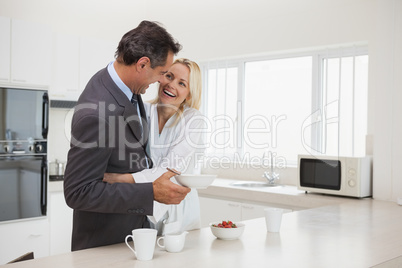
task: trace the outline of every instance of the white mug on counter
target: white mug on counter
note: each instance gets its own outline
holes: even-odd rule
[[[187,231],[182,232],[184,233],[176,234],[167,234],[162,237],[158,238],[157,243],[158,246],[165,249],[169,252],[181,252],[184,247],[185,242],[185,238],[188,233]],[[162,246],[162,242],[163,240],[163,244]]]
[[[125,242],[128,247],[133,251],[135,255],[138,260],[151,260],[153,257],[154,252],[157,233],[156,229],[141,228],[143,229],[138,229],[132,230],[132,235],[127,235],[125,239]],[[131,247],[128,242],[128,238],[132,237],[130,238],[132,238],[134,244],[134,248]]]
[[[265,208],[264,210],[266,223],[267,231],[270,232],[279,232],[280,230],[281,223],[282,219],[283,209],[279,208]]]

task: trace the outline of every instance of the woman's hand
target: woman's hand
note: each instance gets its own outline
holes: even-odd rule
[[[132,175],[128,173],[124,174],[114,173],[105,173],[104,175],[103,182],[106,182],[111,184],[116,183],[135,183],[134,179]]]

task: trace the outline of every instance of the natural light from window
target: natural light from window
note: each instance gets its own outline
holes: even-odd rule
[[[365,156],[367,125],[368,57],[366,47],[351,47],[289,55],[243,59],[228,61],[218,61],[203,65],[204,93],[203,111],[208,118],[210,130],[207,140],[206,156],[225,158],[225,160],[247,162],[262,158],[264,153],[270,151],[286,165],[296,165],[298,154],[317,154],[337,156]]]
[[[244,153],[262,157],[264,151],[269,150],[276,153],[276,157],[282,157],[288,159],[294,159],[297,152],[303,149],[301,142],[301,131],[302,123],[311,113],[312,67],[312,57],[294,58],[270,60],[265,61],[247,62],[245,66],[245,94],[244,98],[245,108],[244,115],[245,128],[250,131],[244,135]]]

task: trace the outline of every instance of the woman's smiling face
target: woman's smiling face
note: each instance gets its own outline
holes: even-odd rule
[[[171,66],[168,71],[160,81],[159,94],[159,103],[165,104],[172,105],[176,107],[180,107],[180,104],[184,102],[186,98],[188,98],[190,93],[189,82],[190,72],[189,68],[185,65],[180,63],[176,63]]]

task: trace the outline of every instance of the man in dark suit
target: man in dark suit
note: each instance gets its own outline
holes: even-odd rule
[[[133,229],[149,227],[146,215],[153,215],[153,201],[169,204],[179,204],[191,189],[171,183],[170,179],[174,174],[168,171],[152,183],[125,184],[121,183],[109,184],[102,181],[105,172],[112,173],[133,173],[152,167],[152,162],[146,152],[148,129],[143,103],[139,94],[144,93],[150,84],[159,80],[172,64],[174,55],[182,48],[163,27],[154,22],[144,21],[123,36],[116,51],[116,60],[93,76],[79,98],[72,121],[71,142],[65,174],[64,185],[64,193],[67,204],[74,209],[73,220],[72,251],[123,242],[125,238]]]

